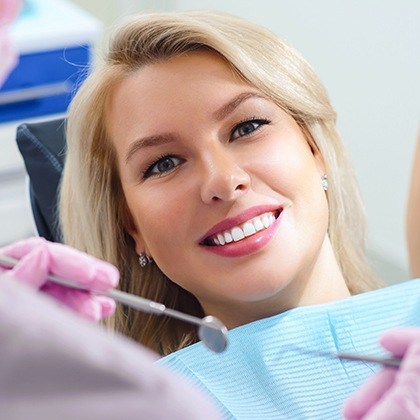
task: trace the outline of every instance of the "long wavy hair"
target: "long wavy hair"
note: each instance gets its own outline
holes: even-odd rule
[[[219,54],[240,77],[258,89],[295,119],[305,134],[312,148],[322,155],[329,181],[328,202],[330,214],[328,232],[338,262],[351,293],[355,294],[376,288],[380,285],[365,258],[364,231],[364,214],[354,174],[336,127],[336,114],[330,103],[326,90],[310,66],[299,54],[268,30],[237,17],[214,11],[196,11],[139,15],[125,21],[114,34],[102,64],[94,70],[83,84],[71,104],[67,127],[68,148],[60,198],[60,216],[64,242],[116,265],[122,274],[119,289],[164,303],[168,307],[203,317],[202,309],[196,298],[166,277],[155,264],[143,269],[139,267],[134,242],[126,228],[131,222],[119,177],[115,153],[106,128],[107,104],[116,84],[143,66],[167,60],[176,55],[203,48]],[[198,340],[195,328],[175,320],[137,312],[119,306],[110,323],[112,327],[162,354],[166,354]]]

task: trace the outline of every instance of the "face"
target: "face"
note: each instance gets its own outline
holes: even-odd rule
[[[206,312],[219,317],[230,327],[301,304],[303,298],[308,303],[316,303],[330,288],[329,279],[335,262],[327,234],[328,210],[326,196],[321,184],[324,169],[321,158],[312,152],[305,136],[293,118],[267,98],[256,88],[238,78],[224,61],[214,53],[199,51],[173,58],[164,62],[143,67],[122,81],[115,89],[108,110],[108,130],[117,154],[119,171],[124,192],[133,223],[131,234],[136,243],[136,251],[148,254],[169,278],[196,296]]]

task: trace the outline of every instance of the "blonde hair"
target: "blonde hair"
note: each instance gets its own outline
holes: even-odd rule
[[[311,147],[322,154],[329,180],[328,201],[330,214],[328,231],[337,260],[350,290],[353,294],[373,289],[379,285],[366,261],[364,249],[364,215],[354,175],[335,125],[336,116],[324,87],[306,61],[292,49],[267,30],[237,17],[213,11],[188,12],[142,15],[130,19],[120,27],[111,43],[103,65],[91,74],[76,95],[71,105],[67,129],[68,151],[61,191],[60,212],[63,235],[65,243],[115,264],[121,272],[120,289],[163,303],[169,307],[203,317],[202,309],[195,297],[171,281],[154,265],[141,270],[138,265],[134,242],[126,230],[131,222],[119,178],[114,150],[106,129],[106,107],[115,85],[140,67],[166,60],[175,55],[202,48],[212,50],[224,58],[238,75],[253,85],[296,120],[306,134]],[[113,320],[113,327],[162,354],[166,354],[197,340],[195,328],[173,320],[140,313],[119,306]]]

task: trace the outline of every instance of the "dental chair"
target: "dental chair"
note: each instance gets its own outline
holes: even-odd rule
[[[63,171],[66,146],[65,129],[65,118],[36,123],[25,123],[20,125],[17,130],[17,144],[24,161],[28,177],[28,191],[35,227],[39,236],[55,242],[61,242],[61,234],[58,222],[58,188]]]

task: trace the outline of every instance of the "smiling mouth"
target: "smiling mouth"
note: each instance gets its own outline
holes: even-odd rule
[[[234,242],[238,242],[244,239],[252,236],[269,228],[279,216],[282,210],[281,210],[267,212],[262,214],[236,226],[205,238],[201,243],[202,245],[211,246],[223,246]]]

